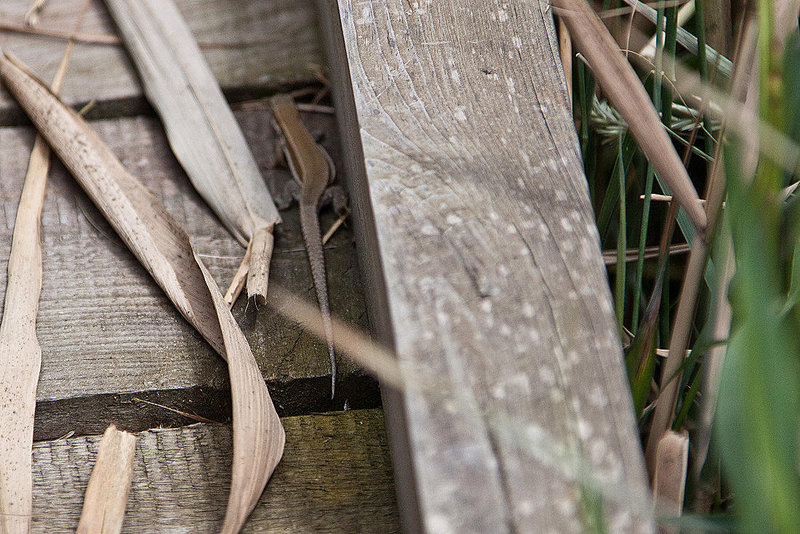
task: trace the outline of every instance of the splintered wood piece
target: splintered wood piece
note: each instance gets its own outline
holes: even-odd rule
[[[86,491],[83,507],[77,530],[78,534],[116,534],[121,531],[133,473],[136,438],[133,434],[119,430],[112,424],[106,429],[98,450],[97,457]]]
[[[232,482],[223,532],[237,532],[242,526],[282,455],[285,438],[283,430],[263,379],[246,339],[225,304],[221,292],[192,248],[189,237],[160,201],[134,177],[127,170],[89,125],[76,113],[65,105],[12,57],[7,54],[0,56],[0,77],[35,125],[129,248],[149,272],[185,318],[192,324],[227,363],[230,375],[234,432]]]
[[[0,532],[29,531],[31,522],[32,494],[31,461],[36,392],[41,366],[41,349],[36,334],[36,326],[42,283],[42,256],[40,223],[49,168],[50,150],[44,139],[37,135],[31,152],[16,218],[8,267],[8,276],[3,316],[0,325],[0,428]],[[57,93],[63,81],[73,46],[70,40],[51,86],[52,91]],[[78,16],[75,31],[79,29],[88,4],[87,0]]]
[[[685,431],[679,433],[668,430],[658,442],[653,487],[657,515],[664,517],[678,517],[682,513],[688,463],[689,437]]]
[[[252,241],[250,253],[250,275],[247,280],[248,296],[258,296],[263,302],[266,297],[273,228],[281,219],[251,152],[214,76],[183,17],[172,0],[105,0],[141,77],[146,95],[162,118],[171,147],[195,187],[232,234],[245,247]]]
[[[612,104],[625,120],[639,147],[668,186],[701,235],[706,230],[707,218],[696,191],[649,97],[634,70],[620,51],[617,44],[600,19],[585,0],[553,0],[552,5],[568,28],[576,48],[586,59],[599,83]]]

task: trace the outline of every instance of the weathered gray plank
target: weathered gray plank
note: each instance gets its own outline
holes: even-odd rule
[[[314,66],[320,63],[317,33],[312,2],[307,0],[177,0],[177,4],[199,42],[203,44],[206,57],[223,90],[234,95],[248,91],[256,93],[314,80]],[[66,102],[73,104],[98,100],[94,116],[122,113],[128,114],[146,109],[140,85],[135,72],[122,46],[114,45],[78,43],[74,50],[69,69],[61,94]],[[54,75],[66,42],[49,37],[0,32],[0,45],[15,54],[47,81]],[[85,0],[59,0],[49,2],[41,14],[38,28],[46,30],[70,31]],[[93,0],[80,30],[85,33],[115,34],[115,28],[101,0]],[[21,25],[31,0],[3,0],[0,4],[0,22]],[[0,88],[0,124],[9,124],[21,119],[21,113],[7,92]]]
[[[354,208],[359,249],[368,284],[373,327],[411,369],[435,379],[439,388],[384,396],[406,528],[434,532],[578,532],[590,527],[592,516],[584,506],[594,493],[576,471],[604,489],[602,515],[610,532],[650,528],[645,476],[610,298],[566,94],[551,17],[546,0],[511,3],[500,0],[446,0],[430,2],[340,0],[319,2],[327,10],[334,84]]]
[[[327,415],[292,417],[282,419],[287,435],[286,452],[246,526],[245,532],[396,532],[398,528],[391,469],[381,410],[363,410]],[[137,435],[135,471],[123,527],[124,532],[218,532],[224,512],[230,477],[231,436],[229,427],[221,425],[197,425],[176,429],[157,429]],[[86,437],[38,443],[34,446],[34,532],[72,532],[77,525],[84,493],[101,436]]]
[[[122,246],[111,229],[59,163],[51,173],[43,215],[43,288],[37,330],[44,358],[37,396],[38,401],[65,401],[100,395],[207,388],[220,391],[227,390],[227,374],[221,361],[173,307],[133,256]],[[346,361],[342,361],[341,392],[332,404],[327,398],[330,370],[324,345],[296,325],[279,317],[269,308],[247,307],[243,298],[234,309],[282,413],[341,408],[347,399],[352,407],[376,405],[378,392],[372,382]],[[244,252],[194,191],[169,150],[159,123],[153,119],[137,118],[95,122],[94,126],[128,168],[159,196],[173,215],[184,225],[221,286],[227,286]],[[0,290],[4,290],[13,223],[33,135],[29,127],[0,128]],[[349,230],[343,229],[327,247],[332,306],[334,314],[363,328],[366,324],[364,297]],[[272,273],[272,280],[314,301],[313,285],[300,231],[297,209],[285,212],[285,222],[277,228]],[[110,417],[130,405],[110,396],[98,397],[96,405],[72,401],[71,408],[95,406],[82,414],[64,414],[50,403],[37,421],[37,439],[57,437],[69,431],[87,431],[79,422],[99,420],[104,408]],[[277,191],[289,178],[288,171],[271,169],[274,143],[268,111],[254,110],[237,114],[270,187]],[[333,129],[332,117],[308,117],[314,128]],[[143,423],[119,421],[120,427],[139,430]],[[334,215],[327,213],[323,225],[330,225]],[[131,406],[134,413],[145,414],[141,406]],[[194,410],[203,415],[204,405],[194,405]],[[39,431],[47,416],[48,431]],[[198,400],[214,398],[199,394]]]

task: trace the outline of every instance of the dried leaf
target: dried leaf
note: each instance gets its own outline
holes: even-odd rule
[[[587,60],[596,78],[611,102],[624,119],[642,151],[668,186],[701,235],[707,225],[706,216],[696,191],[643,86],[611,35],[596,14],[584,0],[553,0],[552,4],[569,29],[575,46]]]
[[[158,199],[124,168],[119,160],[80,116],[64,104],[20,65],[19,61],[7,54],[0,56],[0,76],[35,125],[129,248],[147,269],[183,315],[227,362],[230,375],[233,406],[234,457],[231,489],[223,532],[237,532],[254,506],[282,454],[285,436],[264,381],[247,342],[224,302],[221,292],[193,250],[189,237]]]
[[[131,433],[120,431],[112,424],[106,429],[99,447],[95,464],[88,483],[81,515],[77,530],[78,534],[116,534],[121,531],[130,487],[133,476],[136,437]]]
[[[32,149],[16,218],[9,261],[4,311],[0,328],[0,386],[0,453],[0,532],[30,531],[32,506],[32,484],[31,461],[36,393],[41,364],[41,351],[35,328],[42,282],[42,256],[40,230],[40,222],[49,167],[50,149],[42,138],[37,135]],[[62,83],[73,46],[70,40],[52,84],[52,90],[58,92]],[[79,28],[88,4],[87,0],[78,16],[75,31]]]
[[[272,229],[281,219],[240,128],[182,15],[171,0],[105,0],[110,12],[115,20],[129,52],[140,73],[147,96],[162,118],[171,147],[197,190],[243,247],[252,242],[258,245],[251,247],[249,262],[248,294],[266,298],[269,263],[272,252]]]

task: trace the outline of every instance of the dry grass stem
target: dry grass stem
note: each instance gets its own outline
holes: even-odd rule
[[[262,301],[266,298],[269,267],[272,251],[272,230],[281,219],[243,134],[186,22],[172,0],[107,0],[106,4],[116,23],[142,79],[146,95],[161,116],[172,149],[197,190],[244,248],[252,241],[247,285],[249,297],[256,296]]]
[[[5,303],[0,332],[0,396],[4,408],[0,412],[0,532],[26,532],[30,530],[32,506],[32,484],[31,461],[36,393],[41,364],[41,349],[36,336],[36,325],[42,282],[42,257],[40,223],[49,169],[50,149],[41,137],[37,135],[32,149],[15,222],[8,268]],[[59,91],[64,78],[74,42],[69,41],[51,86],[53,93]],[[89,2],[87,0],[78,16],[75,31],[79,28]]]
[[[130,433],[118,430],[112,425],[105,431],[99,447],[95,464],[88,483],[81,515],[77,530],[77,534],[116,534],[121,531],[133,473],[136,437]]]
[[[410,387],[427,388],[431,391],[439,391],[428,378],[416,375],[413,382],[406,381],[395,355],[388,349],[374,342],[366,336],[336,318],[332,318],[333,340],[337,350],[359,365],[386,385],[402,390]],[[326,339],[326,331],[318,308],[279,286],[274,286],[272,290],[273,298],[269,302],[282,315],[302,325],[320,339]]]
[[[282,455],[285,438],[284,432],[248,343],[231,314],[216,283],[192,248],[189,237],[158,199],[127,171],[113,153],[83,119],[22,68],[17,61],[6,54],[0,57],[0,74],[6,86],[35,125],[129,248],[150,273],[181,313],[203,336],[228,364],[233,404],[233,463],[231,488],[223,532],[237,532],[248,516]]]
[[[709,249],[709,243],[703,238],[694,240],[685,273],[669,345],[670,354],[665,363],[660,382],[659,396],[655,406],[645,450],[645,459],[651,474],[655,468],[658,442],[671,426],[681,381],[681,368],[685,351],[688,346],[694,318],[698,294],[706,267]],[[749,75],[754,57],[755,44],[754,23],[751,22],[745,29],[737,57],[736,67],[731,86],[731,97],[741,102],[745,100],[749,85]],[[722,158],[723,142],[717,144],[715,158],[709,176],[706,209],[710,226],[712,231],[721,210],[726,188]],[[723,138],[727,121],[722,128]]]
[[[669,255],[687,254],[690,250],[690,245],[683,243],[669,246]],[[607,250],[602,252],[604,264],[608,266],[617,264],[617,250]],[[649,259],[658,258],[661,254],[660,246],[645,247],[644,259]],[[627,249],[625,253],[625,262],[628,263],[637,261],[639,249]]]
[[[679,433],[670,431],[659,440],[657,452],[657,457],[653,487],[657,515],[663,517],[678,517],[682,514],[688,461],[689,441],[688,433],[684,432]]]
[[[595,76],[611,102],[623,117],[642,151],[668,186],[701,235],[705,232],[707,224],[706,216],[696,191],[662,124],[644,88],[630,64],[620,52],[615,41],[596,14],[584,0],[553,0],[552,5],[558,9],[558,15],[564,20],[570,31],[574,43],[591,67]]]
[[[730,77],[733,70],[733,64],[730,60],[719,53],[710,46],[706,44],[706,54],[709,65],[714,65],[725,77]],[[699,47],[697,38],[682,27],[677,27],[677,42],[694,55],[698,55]],[[652,7],[639,0],[624,0],[624,2],[630,6],[650,22],[657,25],[657,11]]]
[[[68,32],[50,29],[28,27],[7,23],[0,22],[0,31],[29,35],[40,37],[49,37],[64,40],[70,40],[71,38],[76,42],[91,44],[120,45],[121,41],[117,36],[109,34],[99,34],[78,32],[73,35]]]
[[[562,65],[568,94],[570,105],[571,107],[572,99],[572,68],[573,56],[571,39],[568,28],[564,23],[562,19],[558,18],[559,38],[559,43],[560,57]]]
[[[325,245],[332,237],[335,233],[341,226],[347,218],[349,216],[349,212],[346,212],[341,215],[336,220],[325,233],[322,238],[322,244]]]
[[[37,25],[39,20],[39,13],[44,7],[48,0],[32,0],[30,6],[25,15],[24,19],[26,26],[33,27]]]

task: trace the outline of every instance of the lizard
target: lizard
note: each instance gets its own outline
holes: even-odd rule
[[[295,102],[290,95],[277,95],[270,100],[276,133],[280,144],[279,154],[283,155],[294,179],[294,191],[299,186],[299,204],[301,228],[308,256],[326,339],[331,368],[331,399],[335,394],[336,375],[337,367],[333,339],[331,314],[328,296],[322,240],[318,215],[320,209],[326,202],[332,202],[335,210],[339,212],[346,208],[346,199],[341,188],[328,187],[335,177],[335,168],[330,157],[322,146],[317,143],[301,120]],[[279,207],[285,207],[291,199]]]

